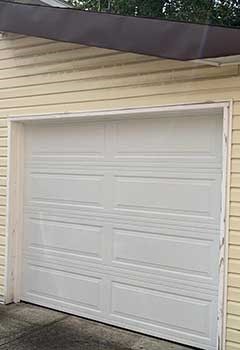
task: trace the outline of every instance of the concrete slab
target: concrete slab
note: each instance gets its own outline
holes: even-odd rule
[[[22,303],[18,305],[0,306],[0,350],[189,350],[190,348],[180,345],[160,340],[132,332],[78,317],[68,315],[63,313],[32,305]]]
[[[96,342],[100,345],[108,346],[114,348],[125,348],[130,349],[139,339],[139,334],[130,331],[117,328],[112,326],[97,322],[77,317],[71,316],[71,317],[63,321],[64,329],[68,329],[70,332],[74,329],[82,338]],[[61,324],[59,322],[58,326]]]
[[[191,349],[179,344],[174,343],[158,339],[155,339],[151,337],[144,336],[140,338],[138,342],[135,343],[131,350],[188,350],[186,349],[191,350]]]
[[[43,326],[49,324],[58,320],[66,317],[67,316],[63,313],[49,309],[25,303],[21,303],[17,304],[12,304],[8,306],[5,306],[5,308],[3,311],[7,312],[9,317],[35,325],[41,325]]]
[[[6,314],[0,311],[0,346],[10,341],[12,341],[18,337],[28,334],[31,330],[32,328],[31,324],[28,323],[23,321],[13,319]]]
[[[82,322],[78,322],[72,319],[70,320],[67,319],[62,321],[57,321],[54,325],[45,327],[22,338],[0,347],[1,350],[70,350],[123,350],[119,346],[112,344],[107,340],[98,342],[98,339],[91,336],[87,336],[84,334]]]

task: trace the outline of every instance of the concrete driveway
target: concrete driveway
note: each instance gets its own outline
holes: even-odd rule
[[[190,348],[138,334],[84,319],[25,303],[6,306],[0,305],[0,350],[96,350],[175,350],[189,350]]]

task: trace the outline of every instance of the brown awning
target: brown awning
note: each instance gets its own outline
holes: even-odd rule
[[[88,12],[70,8],[60,8],[8,2],[0,1],[0,31],[10,32],[62,41],[123,51],[179,60],[189,60],[210,58],[231,56],[240,54],[240,29],[170,21],[156,19],[115,15],[113,14]]]

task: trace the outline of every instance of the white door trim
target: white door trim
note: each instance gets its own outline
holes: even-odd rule
[[[222,212],[223,214],[221,219],[222,230],[221,228],[222,235],[221,239],[222,243],[220,248],[219,265],[220,274],[219,275],[219,301],[218,310],[219,314],[218,327],[218,334],[221,330],[221,332],[218,337],[218,346],[219,350],[226,350],[226,341],[227,319],[227,306],[228,284],[228,267],[229,245],[229,227],[230,205],[231,174],[232,129],[232,123],[233,105],[232,100],[228,105],[224,107],[223,111],[224,115],[223,132],[223,161],[222,198]]]
[[[208,103],[192,104],[186,104],[165,106],[153,107],[127,108],[112,109],[100,110],[93,110],[74,113],[54,113],[38,114],[27,116],[22,115],[14,116],[9,115],[8,118],[9,122],[24,122],[31,121],[52,120],[50,121],[58,120],[62,120],[70,118],[82,119],[83,118],[105,119],[117,117],[118,118],[127,118],[131,115],[136,115],[148,113],[173,112],[187,111],[198,110],[211,110],[215,109],[224,110],[225,108],[229,109],[231,102]]]
[[[196,114],[202,110],[215,110],[221,112],[223,116],[223,156],[222,167],[223,171],[222,192],[221,231],[219,262],[219,291],[218,314],[218,350],[225,350],[226,326],[227,288],[228,237],[229,223],[229,203],[230,181],[231,149],[232,102],[181,105],[149,108],[137,108],[110,110],[90,111],[75,113],[64,113],[24,116],[16,116],[8,118],[9,126],[8,164],[7,217],[7,243],[6,266],[7,268],[5,282],[5,303],[16,302],[20,302],[21,268],[21,255],[23,220],[23,187],[24,179],[23,170],[24,148],[24,124],[28,122],[32,122],[48,120],[50,121],[59,120],[66,121],[70,119],[108,119],[133,117],[135,115],[138,117],[147,113],[153,115],[157,113],[177,113],[185,111],[195,112]]]

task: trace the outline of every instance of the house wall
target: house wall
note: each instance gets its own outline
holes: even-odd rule
[[[80,111],[130,107],[153,106],[187,103],[196,103],[233,100],[232,160],[231,187],[230,233],[229,260],[227,339],[227,350],[240,350],[240,70],[238,65],[221,67],[206,66],[199,64],[185,63],[101,49],[78,46],[73,44],[59,43],[42,39],[12,35],[0,39],[0,294],[4,294],[4,269],[6,205],[7,145],[7,117],[17,115],[28,115],[55,112],[75,112]]]

